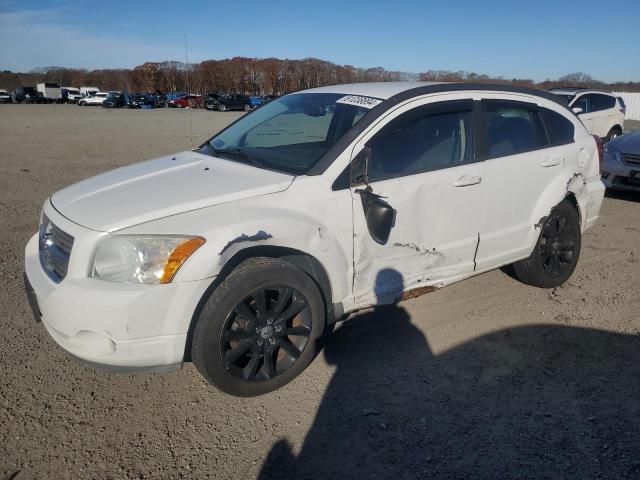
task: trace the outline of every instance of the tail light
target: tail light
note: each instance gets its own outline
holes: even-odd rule
[[[603,143],[602,139],[598,136],[596,135],[592,135],[595,140],[597,148],[598,158],[599,162],[599,166],[602,167],[603,159]]]

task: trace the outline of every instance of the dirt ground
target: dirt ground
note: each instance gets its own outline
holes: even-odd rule
[[[113,375],[85,369],[68,359],[39,324],[34,323],[22,289],[23,247],[36,230],[41,206],[51,192],[106,169],[195,146],[240,114],[182,110],[120,111],[62,105],[1,105],[0,110],[0,372],[0,480],[19,470],[18,479],[338,478],[640,478],[640,195],[617,194],[606,197],[600,220],[584,237],[581,261],[567,285],[551,291],[524,286],[499,269],[396,306],[364,313],[340,325],[324,350],[303,375],[281,390],[252,400],[229,397],[208,386],[190,363],[170,374]]]

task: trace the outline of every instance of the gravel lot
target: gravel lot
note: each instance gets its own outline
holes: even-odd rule
[[[23,248],[36,229],[41,205],[51,193],[77,180],[115,167],[194,146],[240,114],[182,110],[120,111],[62,105],[1,105],[0,110],[0,242],[3,254],[0,271],[0,480],[19,470],[18,479],[298,478],[640,478],[640,196],[614,194],[605,199],[599,223],[585,235],[581,260],[572,279],[554,292],[523,286],[500,269],[396,306],[364,313],[340,325],[324,350],[304,374],[282,390],[256,399],[231,398],[209,387],[190,364],[171,374],[112,375],[81,368],[66,357],[40,325],[34,323],[22,290]]]

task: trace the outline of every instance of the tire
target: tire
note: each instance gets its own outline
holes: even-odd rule
[[[244,106],[244,110],[245,112],[249,112],[251,109],[251,105],[249,104],[245,104]]]
[[[217,110],[221,112],[223,112],[227,110],[226,106],[224,104],[220,103],[217,106]]]
[[[298,376],[309,364],[318,352],[325,323],[323,298],[314,280],[305,273],[286,261],[269,258],[253,258],[243,262],[210,294],[198,318],[194,329],[191,356],[196,368],[208,382],[228,394],[245,397],[261,395],[280,388]]]
[[[608,142],[613,139],[622,134],[621,128],[617,126],[613,126],[610,130],[604,140],[605,143]]]
[[[523,283],[542,288],[554,288],[560,286],[569,279],[575,269],[579,258],[581,247],[581,236],[579,216],[575,206],[567,199],[554,208],[542,225],[540,236],[532,253],[529,257],[513,264],[515,274]]]
[[[87,105],[86,102],[82,101],[77,104],[80,106],[85,106]]]

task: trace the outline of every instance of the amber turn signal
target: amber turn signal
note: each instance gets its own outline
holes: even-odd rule
[[[162,276],[159,283],[163,284],[170,283],[181,266],[199,247],[205,243],[205,238],[199,237],[194,237],[176,246],[171,253],[164,267]]]

